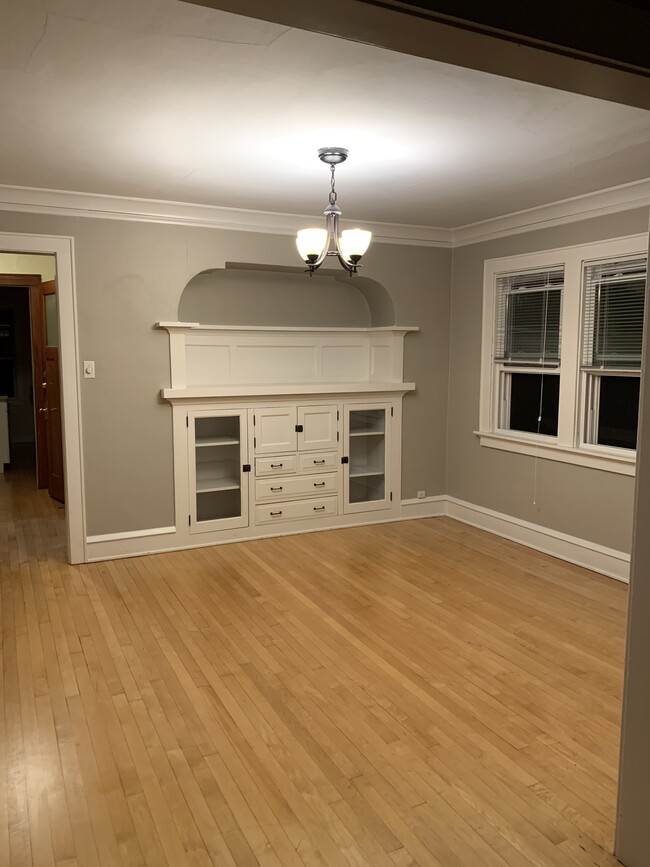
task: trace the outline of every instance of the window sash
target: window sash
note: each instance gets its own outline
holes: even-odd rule
[[[620,445],[613,445],[599,442],[599,433],[601,426],[601,388],[604,379],[636,380],[640,381],[640,371],[605,370],[589,370],[584,372],[583,395],[583,444],[604,451],[619,453],[634,454],[636,448]],[[635,409],[638,416],[638,401]]]
[[[495,371],[497,379],[496,396],[498,404],[495,408],[495,417],[497,421],[497,430],[507,433],[512,433],[518,436],[552,440],[557,438],[557,431],[553,433],[542,432],[542,427],[548,427],[544,422],[544,382],[547,377],[556,377],[559,382],[560,372],[558,368],[552,369],[547,368],[537,369],[526,366],[512,367],[501,364],[496,364]],[[512,407],[512,393],[513,377],[521,374],[537,378],[542,376],[542,391],[540,395],[540,400],[537,430],[528,430],[511,427]],[[558,422],[559,420],[559,401],[558,403]]]
[[[494,362],[512,365],[525,365],[534,367],[557,366],[560,361],[562,292],[564,283],[564,266],[501,274],[496,277],[496,301],[494,343]]]
[[[585,370],[607,370],[624,369],[639,370],[641,366],[644,318],[647,258],[638,256],[587,263],[584,268],[583,291],[581,368]]]

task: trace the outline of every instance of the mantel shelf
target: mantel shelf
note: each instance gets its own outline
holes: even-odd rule
[[[182,389],[165,388],[161,390],[161,396],[165,399],[174,401],[248,397],[262,396],[267,397],[274,396],[330,394],[370,394],[385,393],[402,394],[415,390],[415,383],[407,382],[359,382],[307,383],[227,386],[205,387],[197,387]]]
[[[341,327],[327,326],[323,327],[305,326],[258,326],[202,324],[194,322],[168,322],[160,321],[155,323],[155,327],[169,331],[198,331],[237,332],[299,333],[377,333],[384,332],[405,333],[420,331],[418,326],[377,326]]]

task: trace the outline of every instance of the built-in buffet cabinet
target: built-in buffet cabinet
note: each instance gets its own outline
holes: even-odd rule
[[[158,323],[170,333],[172,386],[161,394],[173,407],[177,547],[335,527],[398,518],[401,513],[401,424],[403,395],[415,386],[402,381],[402,348],[406,328],[328,329],[231,328],[184,323]]]

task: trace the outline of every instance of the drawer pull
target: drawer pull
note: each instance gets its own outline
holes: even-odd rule
[[[273,468],[281,468],[283,467],[283,463],[278,463],[280,464],[271,464],[270,467]]]
[[[273,517],[281,516],[282,514],[282,510],[274,512],[272,511],[270,512],[270,516]]]
[[[283,488],[282,486],[272,487],[271,485],[270,490],[270,491],[275,492],[280,492],[284,489]]]
[[[313,486],[317,488],[320,487],[322,487],[326,485],[326,482],[322,481],[321,482],[313,483]]]
[[[316,464],[324,464],[326,463],[325,459],[320,459],[322,460],[313,460],[313,463]]]
[[[314,507],[313,506],[313,510],[316,512],[324,511],[326,507],[323,505],[324,506]]]

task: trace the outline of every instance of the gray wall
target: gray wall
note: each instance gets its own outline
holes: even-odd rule
[[[537,465],[537,496],[534,504],[536,458],[482,447],[473,432],[478,429],[481,351],[483,280],[484,260],[602,240],[648,231],[648,210],[644,208],[547,229],[535,231],[454,249],[452,264],[452,309],[450,334],[450,376],[447,453],[447,493],[460,499],[621,551],[630,551],[634,486],[633,477],[539,459]]]
[[[1,231],[74,236],[80,357],[96,361],[97,379],[82,381],[83,456],[86,491],[87,531],[92,535],[168,526],[174,523],[173,498],[171,408],[158,397],[160,388],[170,385],[168,335],[151,327],[158,320],[177,320],[180,295],[190,279],[206,269],[224,268],[226,261],[295,268],[298,257],[291,237],[167,225],[1,212]],[[421,332],[406,337],[405,374],[418,384],[418,392],[405,399],[403,497],[413,497],[419,488],[436,495],[445,491],[445,452],[451,252],[445,249],[384,244],[373,244],[359,285],[367,300],[377,294],[377,303],[370,304],[384,319],[393,315],[382,293],[391,295],[396,323],[421,326]],[[328,280],[304,277],[306,292],[327,291]],[[250,310],[244,308],[239,321],[246,322]],[[339,300],[329,295],[322,309]]]

